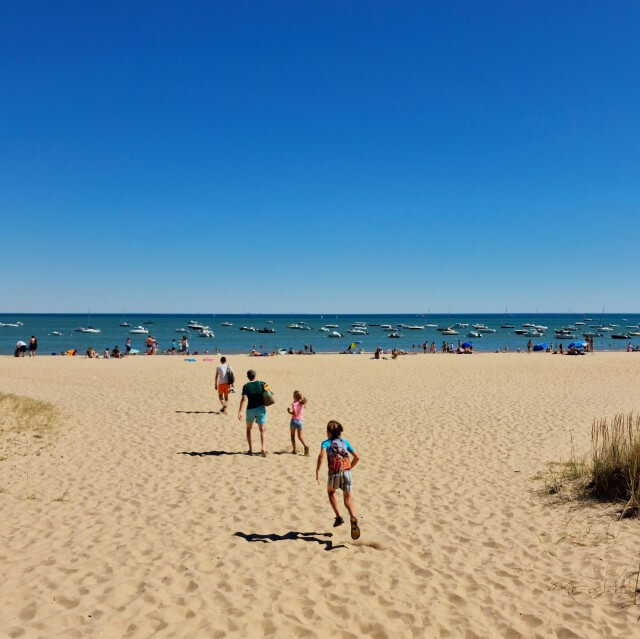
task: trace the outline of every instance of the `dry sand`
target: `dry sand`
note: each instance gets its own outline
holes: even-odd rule
[[[31,359],[0,358],[0,390],[51,401],[62,410],[64,423],[43,441],[24,434],[0,445],[0,637],[57,637],[623,637],[640,636],[640,606],[632,606],[640,523],[616,520],[611,508],[555,501],[536,492],[543,484],[532,478],[550,461],[569,457],[572,438],[577,451],[588,451],[592,418],[640,408],[640,355],[598,353],[582,357],[539,355],[419,355],[377,362],[366,356],[287,356],[257,359],[230,357],[240,386],[250,365],[274,388],[278,403],[269,409],[268,458],[245,456],[244,426],[236,419],[240,393],[233,395],[231,414],[221,416],[213,390],[214,362],[186,363],[182,357],[143,357],[106,361],[53,357]],[[347,526],[335,529],[323,487],[314,482],[315,459],[328,418],[339,419],[363,461],[353,475],[363,537],[352,543]],[[289,449],[287,406],[295,388],[309,395],[304,431],[312,446],[312,458],[282,454]]]

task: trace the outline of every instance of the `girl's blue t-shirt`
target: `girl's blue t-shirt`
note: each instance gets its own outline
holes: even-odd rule
[[[348,451],[349,452],[353,454],[354,450],[350,443],[347,440],[340,438]],[[322,449],[328,450],[332,440],[328,439],[323,441],[321,445]]]

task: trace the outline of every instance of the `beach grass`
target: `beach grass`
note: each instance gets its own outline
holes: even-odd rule
[[[625,505],[623,511],[624,516],[636,515],[640,514],[640,414],[629,413],[624,415],[619,413],[611,420],[604,418],[594,421],[592,428],[592,441],[591,462],[588,468],[588,481],[585,487],[588,494],[596,499],[604,501],[623,501]]]
[[[4,438],[8,435],[30,433],[36,438],[40,439],[51,434],[59,417],[59,411],[53,404],[41,400],[9,393],[0,392],[0,438]]]

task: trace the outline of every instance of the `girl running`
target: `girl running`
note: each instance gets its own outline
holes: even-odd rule
[[[290,423],[290,431],[292,447],[292,454],[296,454],[296,442],[295,438],[297,430],[297,436],[304,448],[304,456],[309,456],[309,448],[306,444],[302,436],[304,411],[307,401],[307,400],[297,389],[293,394],[293,401],[291,407],[286,409],[292,417]]]
[[[335,493],[337,489],[341,489],[343,493],[344,504],[350,515],[351,536],[354,540],[360,538],[360,532],[353,502],[352,493],[352,481],[351,470],[359,461],[359,457],[349,442],[341,437],[344,427],[338,422],[333,420],[328,422],[327,429],[327,435],[328,439],[322,442],[321,449],[317,462],[316,473],[316,480],[319,484],[319,472],[326,454],[328,462],[328,479],[327,488],[329,501],[336,516],[334,523],[334,527],[342,525],[344,521],[339,512]],[[348,459],[350,453],[353,460]]]

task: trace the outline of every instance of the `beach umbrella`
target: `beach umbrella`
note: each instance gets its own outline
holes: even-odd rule
[[[569,344],[568,348],[574,348],[578,349],[587,347],[587,343],[583,341],[576,341],[578,342],[573,342]]]
[[[533,350],[537,352],[547,350],[549,347],[550,346],[546,343],[542,343],[534,345]]]
[[[469,348],[473,346],[473,343],[469,342],[462,343],[462,348]]]

